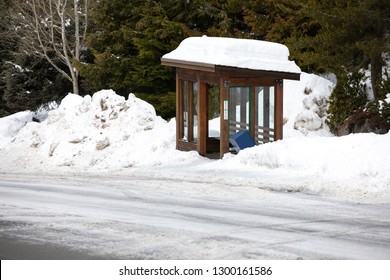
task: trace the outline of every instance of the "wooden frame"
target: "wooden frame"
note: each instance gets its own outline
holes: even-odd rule
[[[235,87],[246,86],[252,88],[251,101],[250,118],[252,121],[250,128],[250,133],[254,138],[258,138],[257,128],[263,130],[262,134],[264,142],[273,136],[274,141],[279,140],[283,138],[283,79],[299,80],[301,74],[247,69],[214,65],[205,63],[192,63],[169,59],[162,59],[162,65],[176,67],[176,145],[177,149],[186,151],[197,150],[199,154],[205,156],[209,153],[219,153],[220,157],[229,151],[229,121],[225,118],[226,104],[229,100],[229,87]],[[274,87],[275,108],[274,113],[274,128],[264,127],[261,126],[255,127],[254,122],[256,117],[255,98],[254,91],[256,87]],[[219,85],[220,117],[220,139],[210,138],[208,134],[208,101],[207,84],[215,84]],[[195,124],[193,106],[192,101],[188,103],[188,139],[183,140],[184,132],[183,105],[184,100],[183,95],[183,85],[184,81],[188,81],[188,100],[193,100],[193,85],[196,81],[198,85],[198,118],[197,122],[198,126],[198,135],[196,144],[194,141],[193,129]]]

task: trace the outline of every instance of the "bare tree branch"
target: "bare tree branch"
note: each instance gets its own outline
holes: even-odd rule
[[[60,73],[73,84],[73,92],[78,95],[79,91],[78,81],[79,79],[79,72],[73,64],[75,62],[80,62],[82,49],[88,26],[89,0],[15,0],[15,9],[12,15],[13,23],[17,35],[22,41],[21,52],[31,55],[39,56],[45,59]],[[66,66],[68,70],[64,70],[63,66]]]

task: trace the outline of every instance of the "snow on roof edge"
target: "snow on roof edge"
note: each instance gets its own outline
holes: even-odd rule
[[[292,61],[288,60],[289,54],[288,48],[284,45],[278,43],[249,39],[244,39],[217,37],[210,37],[205,36],[201,37],[191,37],[184,39],[176,49],[171,52],[164,55],[161,60],[166,61],[172,60],[189,63],[197,63],[202,64],[244,68],[253,70],[257,70],[281,72],[301,74],[301,69]]]

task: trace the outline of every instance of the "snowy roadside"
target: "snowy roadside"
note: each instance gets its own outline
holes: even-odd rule
[[[341,137],[333,137],[326,125],[324,112],[327,100],[333,87],[332,83],[317,76],[302,73],[301,81],[289,81],[284,84],[287,93],[284,101],[285,113],[284,140],[244,150],[235,156],[228,154],[221,160],[212,160],[200,157],[196,152],[182,152],[175,150],[175,120],[168,122],[157,116],[153,107],[130,93],[128,100],[110,90],[103,90],[91,96],[82,97],[70,94],[64,98],[58,109],[50,111],[46,120],[41,123],[31,122],[32,113],[26,112],[0,119],[0,174],[24,173],[59,174],[65,176],[117,176],[144,176],[153,179],[158,178],[200,182],[211,188],[220,186],[257,188],[285,192],[299,192],[325,196],[342,200],[349,200],[365,203],[390,203],[390,135],[358,134]]]

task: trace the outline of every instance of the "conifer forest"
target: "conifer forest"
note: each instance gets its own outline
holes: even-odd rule
[[[118,94],[126,96],[132,92],[155,106],[158,114],[167,119],[175,117],[175,69],[161,65],[160,60],[162,56],[176,48],[183,39],[192,36],[209,36],[243,38],[263,40],[285,44],[290,49],[290,57],[305,72],[337,77],[337,84],[329,101],[328,112],[328,125],[336,132],[340,125],[357,112],[369,111],[381,125],[390,126],[390,106],[385,100],[390,91],[390,1],[384,0],[179,0],[0,0],[0,117],[24,110],[34,110],[53,101],[59,101],[69,92],[83,95],[92,94],[101,89],[112,89]]]

